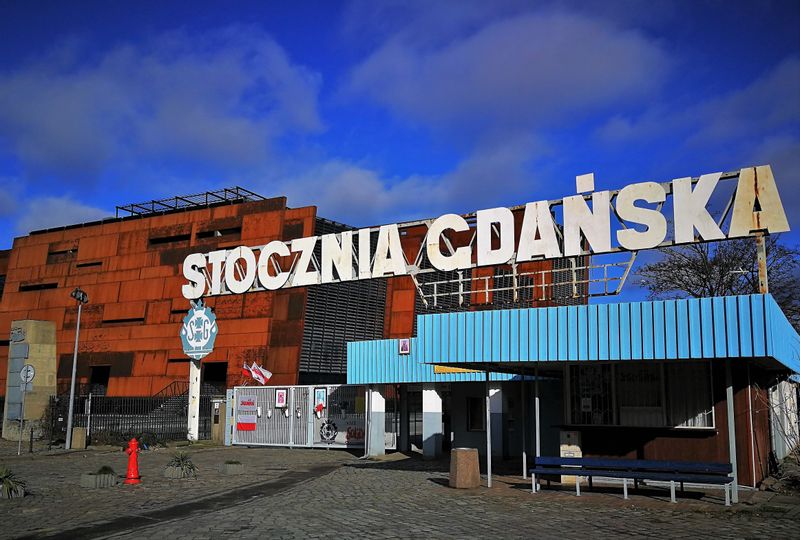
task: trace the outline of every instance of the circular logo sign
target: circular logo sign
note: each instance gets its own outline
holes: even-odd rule
[[[329,419],[326,419],[322,424],[320,428],[320,434],[322,441],[329,444],[334,442],[338,434],[338,430],[336,424]]]
[[[23,383],[30,383],[34,379],[35,375],[35,368],[31,364],[27,364],[23,366],[20,372],[20,378]]]
[[[183,320],[180,336],[182,341],[183,350],[186,355],[193,359],[198,360],[206,356],[212,352],[215,340],[218,330],[214,313],[200,301],[193,303],[187,315]]]

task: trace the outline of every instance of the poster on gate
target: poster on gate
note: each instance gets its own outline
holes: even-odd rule
[[[365,442],[365,420],[363,415],[334,415],[327,418],[323,418],[317,422],[318,430],[316,437],[316,442],[326,445],[338,447],[363,447]]]
[[[236,427],[237,431],[256,431],[256,421],[258,409],[255,396],[249,395],[243,395],[238,397],[236,415]]]

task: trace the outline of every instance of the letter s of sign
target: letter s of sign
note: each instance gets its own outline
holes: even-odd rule
[[[195,253],[187,256],[184,261],[183,266],[183,274],[189,283],[182,285],[182,295],[187,299],[192,300],[200,298],[205,291],[206,281],[201,269],[206,267],[206,259],[204,255],[200,253]]]
[[[660,211],[653,209],[636,206],[635,202],[640,200],[649,203],[663,203],[666,199],[666,192],[663,186],[655,182],[644,182],[626,186],[620,190],[616,198],[616,212],[623,221],[644,225],[648,228],[642,232],[632,228],[628,228],[617,231],[617,238],[620,245],[625,249],[632,250],[651,249],[659,245],[666,238],[667,226],[666,218]]]

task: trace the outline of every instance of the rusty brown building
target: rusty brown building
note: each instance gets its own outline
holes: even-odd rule
[[[351,227],[319,217],[315,207],[289,208],[285,197],[264,198],[239,187],[221,191],[118,207],[118,217],[34,232],[14,240],[12,249],[0,252],[0,337],[0,377],[6,378],[10,327],[13,320],[29,319],[54,321],[57,329],[58,380],[62,391],[69,382],[76,326],[77,305],[69,293],[77,286],[88,292],[89,301],[82,310],[77,370],[78,382],[110,396],[146,396],[156,394],[174,382],[188,380],[188,359],[180,348],[179,327],[190,306],[181,293],[183,260],[187,254],[303,237],[341,231]],[[281,385],[320,382],[344,382],[346,374],[346,341],[411,336],[415,331],[415,315],[432,307],[423,304],[409,276],[208,298],[207,303],[215,311],[220,329],[213,353],[202,360],[204,381],[222,389],[242,382],[241,364],[257,362],[275,374],[269,384]],[[498,304],[497,293],[478,293],[493,278],[494,268],[474,270],[471,310]],[[413,260],[421,246],[425,225],[407,228],[402,240],[407,259]],[[551,262],[529,263],[524,268],[549,269]],[[453,307],[452,301],[443,297],[437,309]]]

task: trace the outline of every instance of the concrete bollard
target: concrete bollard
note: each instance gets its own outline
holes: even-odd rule
[[[478,450],[473,448],[456,448],[451,451],[449,486],[454,488],[465,489],[480,487],[479,457]]]

